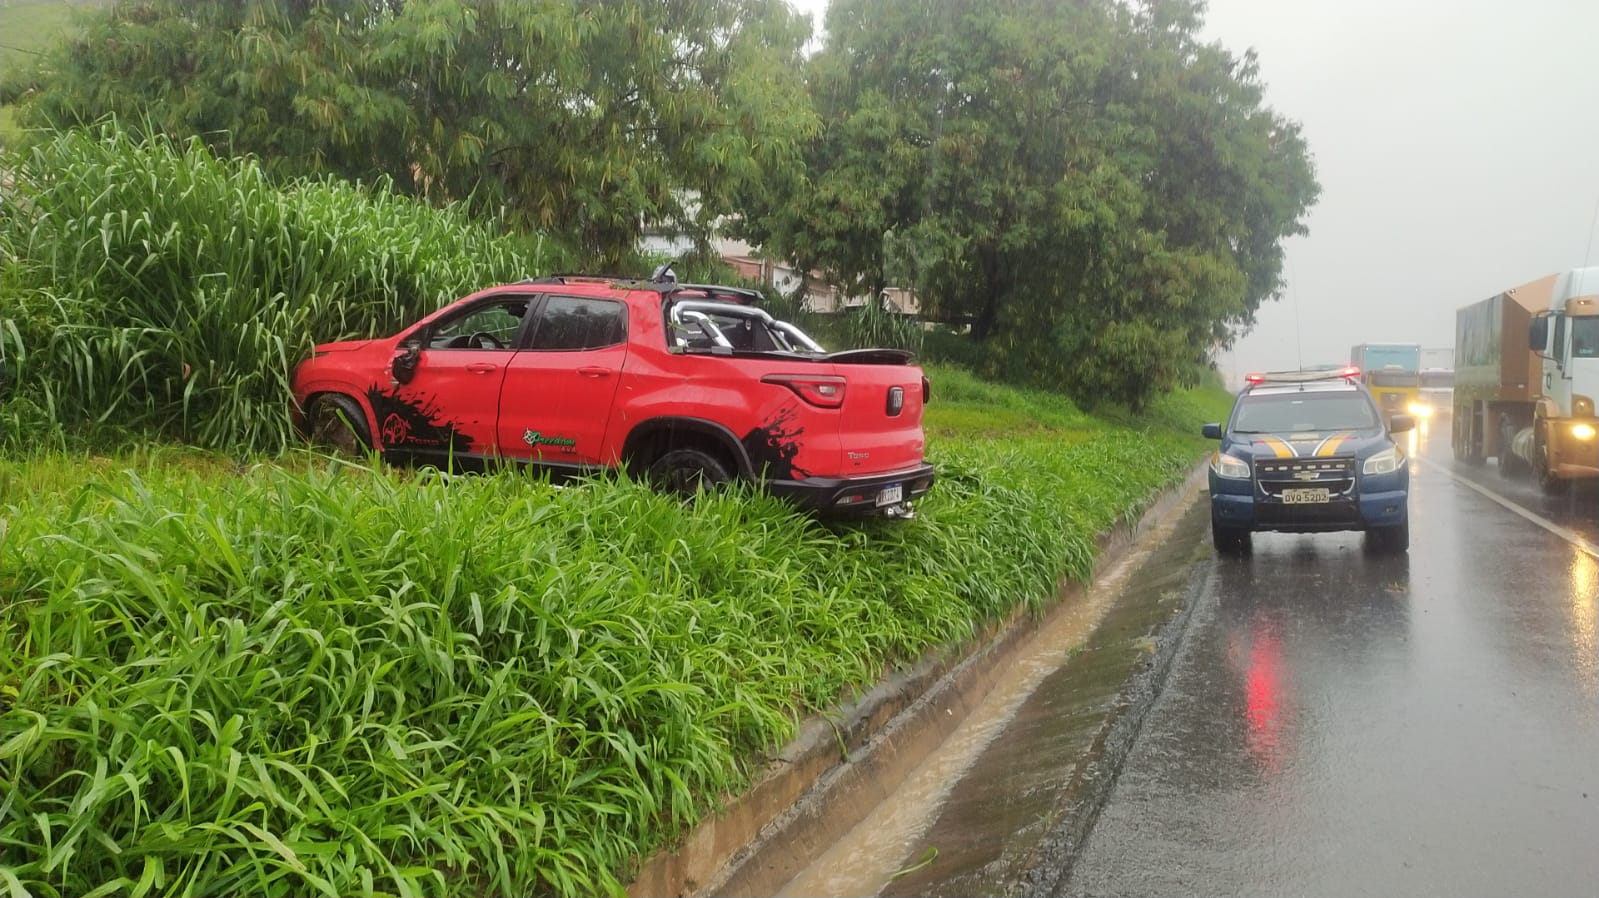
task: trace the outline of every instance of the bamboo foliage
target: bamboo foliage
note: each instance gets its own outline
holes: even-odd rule
[[[141,144],[108,125],[97,131],[63,133],[22,158],[15,195],[8,195],[0,221],[8,326],[0,329],[7,356],[18,360],[19,390],[29,402],[67,424],[110,425],[212,448],[273,451],[291,442],[289,376],[315,342],[382,336],[470,290],[539,272],[552,260],[539,241],[508,235],[449,210],[437,211],[393,194],[384,183],[369,188],[313,179],[278,187],[253,161],[220,161],[196,141],[179,147],[158,138]]]

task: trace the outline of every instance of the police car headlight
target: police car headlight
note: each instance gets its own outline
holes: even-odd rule
[[[1403,465],[1405,458],[1395,446],[1375,454],[1365,460],[1362,467],[1363,473],[1367,475],[1377,475],[1394,473]]]
[[[1213,456],[1210,468],[1219,477],[1227,479],[1249,479],[1251,475],[1249,463],[1230,455],[1216,451]]]

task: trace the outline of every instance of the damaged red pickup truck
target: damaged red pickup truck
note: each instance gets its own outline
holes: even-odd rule
[[[310,438],[346,450],[378,449],[388,461],[475,469],[499,462],[536,465],[558,476],[622,469],[684,495],[739,478],[760,482],[771,493],[818,512],[909,517],[913,500],[930,489],[935,473],[924,457],[923,409],[931,394],[928,380],[905,351],[884,348],[827,353],[800,329],[759,309],[760,293],[740,288],[586,276],[554,276],[486,289],[452,303],[389,338],[318,345],[292,376],[299,425]]]

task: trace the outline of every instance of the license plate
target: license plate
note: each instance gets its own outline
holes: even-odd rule
[[[1296,488],[1292,489],[1284,489],[1282,493],[1282,499],[1285,504],[1309,504],[1326,503],[1330,501],[1329,491],[1325,488]]]
[[[897,504],[903,501],[903,484],[893,484],[884,488],[878,495],[875,502],[876,506],[884,506]]]

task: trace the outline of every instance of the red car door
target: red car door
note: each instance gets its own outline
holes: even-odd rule
[[[500,453],[497,429],[499,395],[518,345],[533,298],[526,295],[502,295],[487,298],[431,323],[408,342],[419,347],[413,376],[405,384],[395,384],[373,396],[378,439],[386,450],[412,455],[420,460],[442,463],[450,457],[492,456]]]
[[[501,391],[498,439],[502,452],[550,466],[586,466],[614,463],[615,458],[603,458],[602,443],[627,353],[627,306],[620,301],[595,298],[552,296],[546,299],[533,324],[529,349],[512,357]]]

